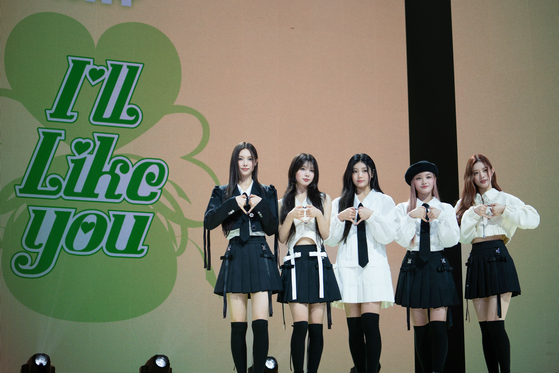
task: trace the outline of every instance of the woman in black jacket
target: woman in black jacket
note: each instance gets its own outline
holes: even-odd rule
[[[253,349],[254,373],[263,372],[268,350],[268,315],[272,315],[271,295],[282,289],[276,258],[272,253],[266,241],[266,235],[273,235],[277,233],[278,225],[277,194],[274,187],[260,184],[257,179],[258,167],[258,156],[253,144],[242,142],[235,147],[231,156],[229,182],[226,186],[215,186],[205,214],[204,229],[212,230],[221,224],[224,233],[229,241],[213,293],[224,296],[224,318],[229,303],[231,322],[231,348],[234,362],[238,373],[244,373],[247,369],[246,335],[247,327],[247,305],[250,298],[252,305],[252,326],[254,338]]]

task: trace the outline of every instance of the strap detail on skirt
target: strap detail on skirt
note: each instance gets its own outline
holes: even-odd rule
[[[211,258],[210,245],[211,247],[210,240],[210,230],[207,230],[204,226],[203,236],[203,240],[204,260],[204,268],[208,270],[209,272],[211,269]]]
[[[496,281],[497,289],[497,314],[500,319],[502,316],[501,294],[499,286],[499,281]],[[500,257],[500,250],[498,247],[495,251],[495,257],[488,260],[490,263],[493,262],[506,262],[508,258],[504,257]],[[499,266],[495,265],[496,270],[497,274],[497,279],[499,279],[500,278],[499,273]]]
[[[265,245],[262,245],[262,251],[261,256],[264,260],[267,273],[269,279],[271,278],[269,266],[267,261],[270,257],[266,254],[265,247]],[[272,297],[272,293],[271,290],[268,290],[269,306],[269,316],[272,317],[273,315]],[[272,258],[273,260],[273,255]]]
[[[230,249],[230,245],[226,251],[225,255],[221,256],[221,260],[223,260],[223,265],[225,266],[224,270],[224,274],[223,295],[224,303],[223,310],[223,318],[226,318],[227,308],[227,299],[226,295],[227,291],[227,286],[228,272],[229,262],[232,257]]]

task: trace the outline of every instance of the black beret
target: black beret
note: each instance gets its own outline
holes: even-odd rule
[[[433,163],[426,161],[419,161],[409,167],[405,174],[405,180],[408,185],[411,185],[411,181],[414,176],[422,172],[428,171],[433,173],[438,178],[438,170],[437,166]]]

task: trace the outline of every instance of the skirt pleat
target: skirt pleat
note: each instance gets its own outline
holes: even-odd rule
[[[241,293],[248,294],[263,291],[269,291],[276,293],[282,290],[281,282],[275,258],[272,253],[266,241],[265,237],[252,236],[244,243],[238,238],[231,239],[225,253],[221,258],[222,264],[219,272],[214,290],[215,294],[223,295],[225,293]]]
[[[401,266],[396,289],[395,298],[395,303],[405,307],[426,309],[444,307],[460,304],[460,300],[452,275],[452,269],[445,257],[443,251],[431,252],[429,258],[426,263],[420,259],[418,252],[407,251]]]
[[[290,261],[286,261],[282,266],[281,279],[283,290],[278,295],[277,301],[281,303],[288,303],[292,302],[303,303],[315,303],[330,302],[342,299],[340,293],[333,270],[332,265],[327,256],[322,259],[318,259],[314,256],[308,254],[318,251],[316,245],[298,245],[293,248],[294,252],[301,253],[301,256],[295,259],[296,299],[293,298],[292,287],[292,265]],[[320,298],[319,289],[320,285],[318,260],[322,260],[323,266],[324,298]],[[323,247],[320,252],[325,252]]]
[[[473,244],[471,253],[466,264],[467,268],[466,276],[465,299],[473,299],[489,297],[495,295],[511,292],[513,297],[520,295],[521,291],[518,277],[514,262],[502,240],[494,240]]]

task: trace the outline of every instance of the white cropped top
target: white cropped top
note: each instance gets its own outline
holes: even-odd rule
[[[534,229],[539,225],[540,219],[539,214],[532,206],[524,204],[521,200],[516,197],[496,189],[492,188],[482,196],[478,193],[475,198],[474,205],[464,212],[461,223],[461,229],[460,242],[466,244],[471,243],[476,237],[485,237],[497,235],[505,235],[507,239],[503,242],[508,245],[517,228],[528,229]],[[506,206],[502,215],[488,219],[475,213],[474,208],[482,204],[488,205],[494,203],[498,203]],[[461,203],[461,199],[456,205],[457,209]]]
[[[290,252],[291,252],[296,243],[302,238],[311,238],[319,247],[322,243],[322,240],[318,232],[318,226],[317,228],[316,218],[306,219],[304,217],[304,220],[296,219],[293,220],[293,224],[295,228],[295,232],[292,237],[288,240],[287,245]],[[306,197],[303,202],[299,202],[295,197],[295,207],[301,206],[305,207],[311,205],[312,205]]]

